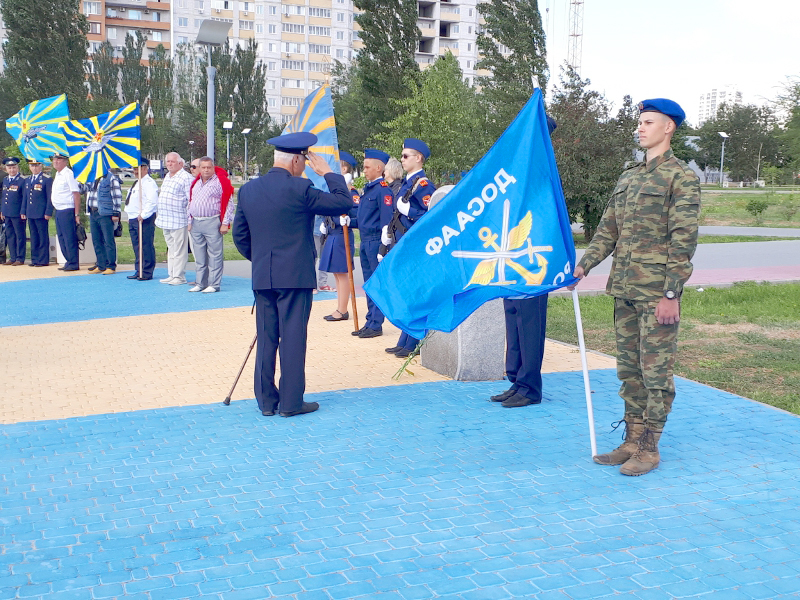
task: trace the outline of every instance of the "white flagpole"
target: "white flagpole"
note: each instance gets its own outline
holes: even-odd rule
[[[592,402],[588,366],[583,330],[582,321],[577,290],[573,289],[572,294],[578,337],[582,366],[589,427],[589,431],[591,450],[592,456],[596,456],[597,452]]]

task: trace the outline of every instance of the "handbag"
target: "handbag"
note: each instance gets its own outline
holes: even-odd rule
[[[121,218],[116,222],[115,223],[115,227],[113,233],[114,237],[122,237],[123,233],[123,228]]]
[[[78,241],[78,245],[80,250],[85,250],[85,244],[87,239],[87,235],[84,226],[80,223],[76,223],[76,236]]]

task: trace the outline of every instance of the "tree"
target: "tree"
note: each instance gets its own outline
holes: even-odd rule
[[[114,57],[114,48],[110,42],[104,41],[92,56],[92,72],[88,79],[92,98],[95,104],[92,108],[101,113],[109,110],[119,103],[119,82],[120,68]],[[98,107],[100,103],[108,106],[104,108]]]
[[[557,120],[558,127],[552,136],[552,140],[570,218],[583,222],[585,239],[589,240],[596,229],[614,186],[626,162],[633,159],[635,122],[633,105],[627,96],[616,118],[609,118],[610,108],[608,102],[600,93],[589,89],[590,79],[582,80],[573,69],[567,68],[562,74],[560,87],[556,87],[548,112]]]
[[[492,140],[487,135],[484,116],[475,90],[465,82],[456,58],[448,52],[422,73],[421,85],[410,90],[411,96],[400,102],[402,113],[386,125],[387,133],[379,135],[378,140],[384,143],[382,147],[398,155],[405,137],[423,138],[431,149],[431,156],[425,165],[427,175],[439,183],[450,183],[450,179],[459,178],[462,172],[470,169],[486,152]]]
[[[366,94],[362,86],[361,78],[357,76],[354,66],[348,67],[337,61],[333,69],[331,91],[336,120],[339,148],[350,152],[358,158],[367,146],[373,131],[379,131],[379,125],[374,122],[368,122],[366,118],[368,114],[364,109]]]
[[[176,101],[194,103],[199,102],[200,95],[199,83],[202,78],[199,55],[194,44],[184,43],[177,45],[173,61],[174,77],[174,93]]]
[[[15,113],[18,109],[34,100],[66,93],[73,109],[80,108],[87,97],[84,83],[84,66],[88,45],[86,37],[88,26],[86,18],[80,11],[80,2],[76,0],[43,0],[33,3],[26,0],[0,0],[0,11],[4,20],[7,39],[3,49],[5,69],[3,86],[13,91],[16,106],[4,105],[2,117],[6,118]]]
[[[146,38],[140,31],[136,31],[135,37],[128,33],[125,38],[125,44],[122,51],[123,58],[121,66],[121,83],[122,99],[125,104],[136,102],[142,104],[147,95],[148,90],[147,79],[147,67],[143,65],[142,61]]]
[[[142,146],[144,151],[153,155],[163,156],[165,152],[165,143],[172,135],[170,116],[174,104],[172,86],[173,73],[172,62],[166,50],[162,44],[158,44],[152,53],[149,60],[148,96],[149,114],[152,114],[152,125],[145,120],[142,127]]]
[[[488,70],[490,75],[478,77],[478,83],[482,88],[488,107],[491,134],[496,138],[504,131],[532,94],[534,87],[540,87],[544,93],[547,88],[549,73],[546,58],[545,38],[537,0],[491,0],[478,4],[477,9],[486,22],[477,39],[477,47],[482,56],[475,68]]]

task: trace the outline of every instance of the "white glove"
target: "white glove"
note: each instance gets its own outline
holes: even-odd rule
[[[405,202],[403,197],[399,198],[397,203],[397,207],[400,213],[406,216],[408,216],[410,208],[410,202],[406,201]]]
[[[323,221],[320,225],[319,230],[322,235],[327,235],[328,231],[326,226],[324,222]]]
[[[381,243],[386,246],[387,246],[391,245],[392,241],[389,235],[388,230],[388,225],[382,227],[381,234]]]
[[[351,221],[350,217],[347,215],[343,215],[341,216],[340,217],[340,225],[344,227],[345,226],[349,226]]]
[[[385,255],[378,254],[377,256],[377,260],[379,263],[383,260],[384,256]]]

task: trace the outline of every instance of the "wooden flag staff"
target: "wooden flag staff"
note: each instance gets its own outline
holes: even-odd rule
[[[349,229],[347,225],[343,225],[343,233],[349,281],[350,286],[351,298],[354,321],[355,332],[359,330],[357,309],[354,279],[352,257],[349,242]]]

